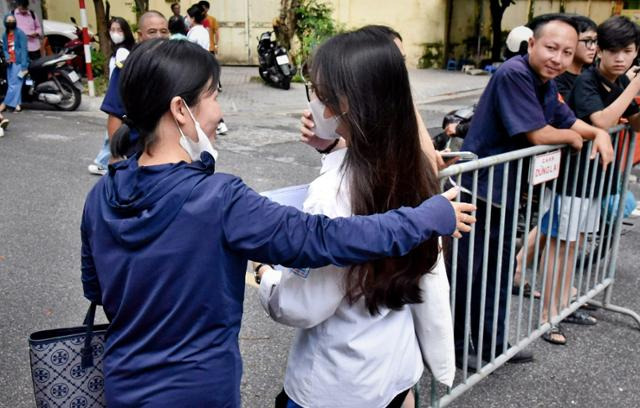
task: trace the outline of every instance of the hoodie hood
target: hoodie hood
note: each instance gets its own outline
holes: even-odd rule
[[[205,152],[201,156],[201,160],[190,163],[183,162],[152,166],[138,167],[139,154],[126,160],[110,165],[108,174],[104,179],[104,198],[101,202],[103,218],[116,241],[125,247],[134,248],[144,245],[153,240],[165,230],[179,212],[195,187],[215,172],[215,161],[211,155]]]

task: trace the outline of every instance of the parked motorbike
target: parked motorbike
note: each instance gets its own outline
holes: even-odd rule
[[[81,102],[82,82],[79,74],[72,69],[67,63],[77,57],[73,54],[66,54],[62,52],[57,54],[43,57],[31,62],[23,82],[22,91],[22,99],[23,103],[43,102],[60,110],[71,111],[77,109]],[[0,93],[4,96],[7,90],[6,65],[3,55],[2,53],[0,72]]]
[[[22,98],[24,102],[42,101],[63,111],[72,111],[77,109],[81,102],[81,93],[83,88],[80,75],[68,65],[68,61],[73,60],[76,56],[72,54],[59,53],[61,54],[43,57],[32,62],[29,67],[22,89]]]
[[[290,82],[296,72],[296,68],[291,65],[287,51],[284,47],[279,45],[271,39],[273,32],[269,31],[263,33],[258,39],[258,46],[257,48],[259,60],[259,76],[268,84],[274,85],[286,90],[290,89]]]

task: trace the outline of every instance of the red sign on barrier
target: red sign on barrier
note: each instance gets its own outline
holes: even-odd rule
[[[561,150],[557,150],[551,152],[535,156],[533,159],[533,167],[530,179],[531,184],[535,185],[558,178],[560,170],[561,156]]]

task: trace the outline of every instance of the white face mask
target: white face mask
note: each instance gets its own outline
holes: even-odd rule
[[[111,31],[110,32],[110,37],[114,44],[119,44],[123,42],[125,38],[124,34],[122,33]]]
[[[176,120],[176,124],[181,135],[179,142],[181,146],[187,153],[193,161],[200,160],[200,156],[202,152],[209,152],[216,162],[218,158],[218,151],[214,149],[209,139],[206,134],[202,129],[200,125],[196,120],[185,101],[182,100],[194,123],[198,140],[197,142],[193,142],[189,137],[186,137]]]
[[[309,102],[309,108],[312,113],[315,126],[314,132],[317,137],[328,140],[338,139],[341,136],[335,132],[339,125],[339,116],[335,116],[328,118],[324,117],[325,106],[319,99],[315,99]]]

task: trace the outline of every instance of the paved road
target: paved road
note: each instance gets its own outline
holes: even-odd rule
[[[30,407],[34,405],[29,374],[26,337],[34,330],[75,325],[81,322],[87,304],[82,298],[79,277],[79,221],[85,195],[97,179],[85,171],[101,142],[105,120],[104,115],[94,111],[95,103],[85,103],[82,111],[71,113],[28,111],[10,115],[11,126],[0,145],[0,407]],[[640,333],[630,319],[606,312],[596,312],[600,321],[595,328],[569,327],[569,346],[556,348],[538,340],[532,348],[536,353],[536,363],[522,366],[507,365],[459,399],[453,406],[517,407],[521,406],[640,407],[638,379]],[[217,170],[237,174],[258,191],[308,182],[314,178],[319,168],[318,154],[297,142],[298,112],[305,102],[304,89],[298,84],[288,93],[249,81],[251,70],[230,68],[223,79],[225,89],[221,98],[230,132],[219,140],[220,159]],[[245,312],[240,339],[245,369],[242,384],[243,405],[247,407],[268,407],[280,389],[292,330],[269,321],[258,305],[256,288],[248,284],[246,291]],[[421,113],[429,126],[439,123],[444,112],[477,100],[477,88],[487,83],[457,74],[416,70],[412,75]],[[623,241],[614,301],[640,311],[637,259],[640,239],[640,226],[628,226]],[[425,376],[422,389],[428,390]]]

